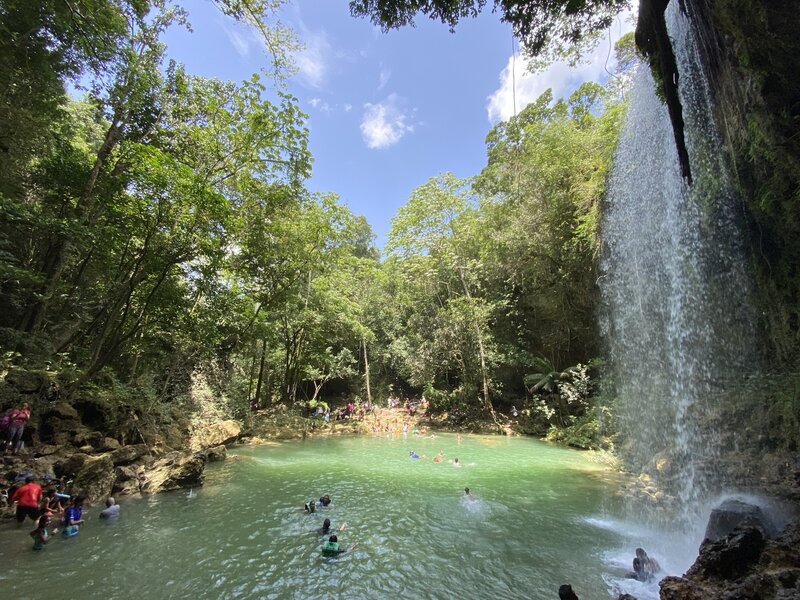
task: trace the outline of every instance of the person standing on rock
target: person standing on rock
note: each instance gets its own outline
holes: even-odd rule
[[[25,484],[16,490],[11,499],[12,503],[17,503],[16,514],[16,519],[19,524],[23,523],[26,517],[28,517],[35,522],[40,517],[40,506],[43,495],[43,491],[41,486],[35,482],[33,476],[28,476],[25,480]]]
[[[12,449],[14,454],[18,454],[22,444],[22,436],[26,422],[30,419],[30,410],[27,402],[23,402],[20,407],[11,411],[10,415],[9,425],[7,431],[5,453]]]

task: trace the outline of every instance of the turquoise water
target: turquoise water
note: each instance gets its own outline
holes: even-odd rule
[[[122,518],[108,524],[97,519],[100,507],[89,508],[90,519],[74,540],[55,539],[42,554],[30,551],[29,522],[20,530],[6,523],[0,531],[0,590],[15,598],[117,598],[302,598],[320,596],[355,598],[556,598],[559,584],[570,582],[583,600],[610,598],[609,582],[624,570],[609,564],[609,552],[627,543],[600,518],[615,511],[609,500],[616,486],[615,475],[591,461],[589,455],[528,439],[468,435],[460,444],[453,435],[439,435],[436,439],[358,437],[318,439],[235,449],[233,459],[209,467],[206,487],[139,499],[122,499]],[[328,516],[336,527],[347,524],[339,536],[343,545],[358,544],[354,550],[334,559],[321,557],[322,536],[313,532]],[[310,516],[302,510],[303,501],[329,493],[334,503]],[[462,488],[469,486],[478,500],[467,501]],[[446,461],[436,464],[430,459],[443,449]],[[428,456],[424,460],[409,459],[411,449]],[[447,462],[457,456],[464,467],[456,468]]]

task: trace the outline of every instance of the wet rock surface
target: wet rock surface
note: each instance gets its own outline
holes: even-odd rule
[[[724,538],[716,541],[705,541],[701,546],[697,561],[683,577],[668,577],[660,582],[662,600],[743,600],[800,599],[800,521],[794,521],[788,525],[782,533],[773,539],[766,539],[760,528],[751,526],[736,529]]]
[[[718,507],[712,510],[704,536],[705,540],[716,541],[724,538],[736,528],[755,527],[759,529],[768,537],[774,537],[778,531],[771,521],[764,513],[760,507],[737,499],[727,499]]]

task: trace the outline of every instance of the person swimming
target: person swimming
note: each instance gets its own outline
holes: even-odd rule
[[[330,533],[331,523],[330,518],[325,518],[327,519],[324,519],[322,527],[318,530],[318,532],[324,535],[328,535]]]
[[[434,455],[433,461],[438,463],[442,462],[444,455],[444,451],[442,450],[440,450],[439,454],[435,456]]]
[[[558,593],[560,600],[579,600],[579,599],[573,590],[570,584],[564,584],[559,587]]]
[[[323,543],[322,552],[323,556],[333,557],[346,552],[354,550],[356,547],[356,543],[349,547],[341,547],[339,543],[336,535],[331,535],[328,540]]]
[[[311,514],[316,512],[316,502],[312,499],[310,500],[304,504],[304,509],[307,513]]]
[[[331,499],[329,495],[326,494],[321,497],[320,498],[318,504],[319,505],[323,507],[328,507],[331,503]]]
[[[458,457],[454,458],[452,462],[452,466],[455,467],[459,468],[462,467],[462,464],[460,463]]]
[[[419,459],[422,457],[414,451],[410,451],[408,457],[414,459]]]

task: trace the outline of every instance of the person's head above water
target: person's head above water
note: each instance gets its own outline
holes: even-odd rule
[[[467,487],[465,487],[464,490],[466,495],[470,495],[470,489]]]
[[[332,543],[334,543],[338,542],[338,539],[336,535],[331,535],[328,541]]]
[[[331,525],[331,522],[329,518],[326,518],[323,522],[323,530],[329,530]]]
[[[108,497],[105,502],[106,506],[109,507],[113,506],[115,503],[115,499],[112,497]]]
[[[636,548],[635,553],[636,557],[640,559],[645,559],[647,558],[647,554],[643,548]]]
[[[577,596],[573,590],[570,584],[564,584],[560,586],[558,591],[560,600],[579,600]]]

